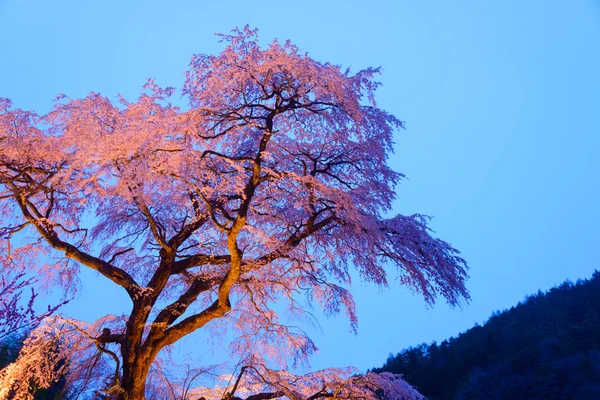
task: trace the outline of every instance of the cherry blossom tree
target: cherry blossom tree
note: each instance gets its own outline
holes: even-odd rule
[[[8,337],[14,334],[18,334],[24,329],[31,327],[42,320],[46,315],[37,315],[34,310],[33,304],[37,295],[31,286],[33,282],[33,278],[26,278],[26,271],[19,271],[16,273],[11,273],[3,270],[0,276],[0,344]],[[28,301],[24,303],[23,293],[27,289],[31,289],[31,293]]]
[[[6,248],[4,263],[0,264],[0,344],[4,358],[1,367],[4,367],[6,362],[14,357],[22,346],[22,342],[28,332],[35,329],[67,302],[66,300],[54,306],[48,306],[45,312],[35,312],[34,303],[39,294],[36,290],[37,279],[29,274],[26,268],[22,265],[13,265],[10,249]],[[4,234],[8,240],[9,231],[4,229],[0,234]],[[2,398],[4,389],[0,389],[0,398]],[[0,387],[8,386],[0,383]],[[4,244],[11,243],[7,240]],[[0,377],[5,373],[0,372]],[[15,233],[14,229],[10,233]]]
[[[45,318],[53,314],[60,306],[64,305],[65,301],[56,306],[48,307],[44,313],[36,313],[34,303],[39,294],[36,290],[37,279],[33,276],[28,274],[27,268],[21,264],[15,264],[12,256],[10,247],[3,247],[10,243],[9,238],[16,230],[5,227],[0,230],[0,346],[5,340],[14,341],[16,337],[20,337],[28,330],[34,329]]]
[[[357,375],[347,370],[326,370],[299,377],[287,371],[288,363],[305,360],[316,346],[289,318],[309,317],[310,306],[319,305],[327,315],[345,311],[353,330],[357,323],[354,300],[349,290],[352,275],[379,286],[387,286],[390,274],[432,303],[440,295],[453,305],[469,297],[465,288],[466,264],[449,244],[430,235],[424,215],[388,216],[401,174],[387,166],[393,147],[393,134],[403,123],[374,104],[377,69],[370,68],[352,73],[335,65],[315,61],[292,44],[273,41],[266,49],[259,46],[255,31],[246,28],[221,37],[227,45],[219,55],[194,55],[182,90],[190,105],[183,110],[169,102],[174,91],[149,81],[135,103],[121,98],[117,104],[95,92],[82,99],[59,98],[51,112],[44,116],[13,108],[6,98],[0,104],[0,223],[5,232],[21,231],[2,238],[5,247],[11,242],[14,258],[27,256],[27,267],[49,280],[68,286],[80,267],[90,268],[123,289],[132,301],[129,315],[107,318],[90,325],[68,319],[52,320],[33,333],[31,343],[50,333],[59,341],[47,351],[64,366],[70,383],[84,392],[88,382],[102,383],[105,396],[121,399],[154,398],[157,389],[181,393],[164,383],[159,372],[165,349],[196,330],[212,330],[213,337],[229,340],[231,352],[242,360],[236,376],[231,366],[225,389],[216,384],[184,388],[190,396],[258,399],[379,398],[420,398],[419,394],[396,375]],[[29,345],[12,369],[23,372],[43,346]],[[19,374],[7,371],[3,379],[18,389]]]

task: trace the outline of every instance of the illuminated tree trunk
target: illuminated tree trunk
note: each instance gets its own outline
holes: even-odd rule
[[[117,400],[141,400],[145,399],[145,385],[147,376],[151,365],[155,357],[158,352],[148,351],[143,344],[144,327],[147,319],[147,312],[140,312],[140,310],[149,309],[142,299],[142,301],[134,301],[133,309],[128,321],[126,333],[121,343],[121,352],[123,365]]]
[[[126,358],[124,353],[123,375],[117,400],[141,400],[145,399],[145,385],[147,376],[152,362],[151,358],[139,353],[133,357]]]

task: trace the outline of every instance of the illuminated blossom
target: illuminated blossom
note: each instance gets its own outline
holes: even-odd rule
[[[255,32],[247,28],[221,37],[227,45],[219,55],[196,55],[192,59],[183,90],[190,107],[182,110],[169,102],[174,89],[163,89],[150,80],[136,102],[113,102],[95,92],[82,99],[60,98],[51,113],[43,116],[11,108],[7,99],[0,102],[0,220],[4,230],[19,226],[23,236],[12,245],[38,261],[43,256],[47,264],[28,263],[28,267],[50,281],[70,286],[79,266],[91,268],[129,294],[133,308],[128,316],[75,329],[81,342],[66,340],[77,351],[88,352],[86,373],[68,356],[64,362],[70,383],[78,387],[93,381],[97,389],[120,399],[142,399],[166,388],[156,370],[161,351],[198,329],[211,329],[216,340],[229,340],[232,354],[247,359],[239,393],[252,400],[280,397],[295,399],[337,395],[342,398],[422,398],[398,376],[369,374],[356,377],[344,370],[328,370],[299,377],[287,372],[288,362],[302,361],[316,349],[312,341],[283,315],[311,318],[306,310],[316,304],[329,314],[345,312],[354,328],[357,323],[354,302],[349,287],[353,268],[367,282],[386,287],[390,275],[423,295],[430,304],[440,294],[453,306],[468,295],[464,285],[467,266],[452,246],[431,236],[423,215],[389,217],[397,183],[403,176],[388,166],[395,132],[403,123],[374,104],[377,70],[371,68],[352,73],[332,64],[317,62],[290,43],[273,42],[265,49],[259,47]],[[193,389],[215,397],[214,385]],[[57,330],[58,351],[67,351]],[[74,321],[59,325],[67,330],[78,324]],[[11,379],[21,379],[8,370]]]

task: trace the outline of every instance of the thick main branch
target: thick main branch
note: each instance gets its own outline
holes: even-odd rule
[[[131,298],[134,299],[140,288],[133,278],[125,271],[101,259],[82,251],[73,245],[60,239],[50,223],[42,221],[34,216],[29,210],[30,202],[25,196],[15,192],[15,198],[24,217],[35,227],[38,232],[52,248],[64,252],[67,257],[77,261],[86,266],[97,271],[104,276],[125,289]]]

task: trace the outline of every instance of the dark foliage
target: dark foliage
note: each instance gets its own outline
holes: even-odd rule
[[[16,360],[21,347],[23,343],[23,337],[15,335],[11,335],[4,337],[0,344],[0,370],[7,366],[9,364]]]
[[[374,368],[374,372],[386,371],[404,374],[405,379],[431,400],[463,400],[482,399],[491,400],[510,399],[545,400],[549,399],[572,400],[600,399],[600,272],[596,271],[590,279],[572,283],[568,281],[544,293],[538,292],[509,310],[494,313],[483,326],[477,325],[456,337],[439,343],[424,344],[404,350],[396,355],[391,355],[381,368]]]

